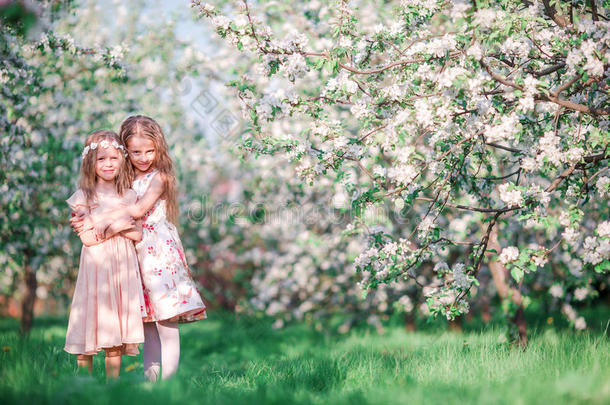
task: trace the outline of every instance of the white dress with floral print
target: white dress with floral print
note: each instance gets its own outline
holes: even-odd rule
[[[143,217],[143,233],[142,240],[136,246],[143,286],[146,308],[149,315],[144,321],[149,322],[166,320],[184,323],[191,322],[206,318],[206,308],[191,276],[182,245],[175,226],[166,217],[166,200],[159,199],[149,211]],[[140,199],[144,194],[158,170],[154,170],[141,178],[134,181],[132,186]]]

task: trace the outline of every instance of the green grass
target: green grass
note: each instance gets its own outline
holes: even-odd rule
[[[170,403],[245,404],[271,403],[278,404],[329,404],[442,403],[545,404],[610,403],[610,341],[602,327],[582,334],[565,329],[540,328],[531,332],[531,342],[526,352],[505,343],[503,331],[497,326],[457,333],[446,332],[436,325],[414,333],[407,333],[396,323],[387,327],[385,335],[379,335],[365,328],[359,328],[345,335],[324,334],[313,331],[304,325],[295,325],[279,331],[272,330],[266,320],[236,319],[232,314],[212,314],[209,320],[181,326],[182,355],[179,373],[173,379],[155,384],[145,382],[140,358],[125,357],[121,379],[105,384],[102,354],[95,359],[93,376],[76,375],[75,358],[63,351],[66,321],[54,319],[40,319],[28,340],[19,339],[15,320],[0,319],[0,403],[61,403],[72,404],[93,403],[166,404]]]

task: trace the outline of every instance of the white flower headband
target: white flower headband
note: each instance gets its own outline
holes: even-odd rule
[[[82,153],[83,160],[90,150],[94,150],[98,148],[98,146],[105,149],[109,147],[109,146],[113,146],[114,148],[122,150],[126,157],[128,156],[127,152],[123,146],[124,145],[120,145],[115,139],[111,144],[108,140],[102,140],[99,144],[95,142],[93,142],[89,145],[85,147]]]

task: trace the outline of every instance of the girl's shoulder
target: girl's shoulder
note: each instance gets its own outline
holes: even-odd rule
[[[165,179],[165,175],[157,169],[155,169],[151,171],[138,178],[137,178],[132,182],[135,184],[146,184],[146,185],[154,181],[164,181]]]
[[[154,170],[146,175],[147,188],[158,187],[164,188],[164,187],[168,180],[168,174],[164,173],[157,169]]]
[[[167,180],[168,176],[167,174],[163,172],[158,169],[155,169],[148,174],[151,178],[151,180],[155,180],[164,182]]]
[[[70,208],[74,211],[78,210],[80,208],[88,208],[87,198],[83,190],[79,188],[79,189],[74,192],[66,201]]]
[[[125,190],[121,198],[121,203],[126,205],[130,205],[136,203],[138,197],[136,192],[132,188],[128,188],[130,189]]]

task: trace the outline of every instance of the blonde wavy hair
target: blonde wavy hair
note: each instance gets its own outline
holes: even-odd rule
[[[89,147],[87,152],[83,158],[81,165],[79,187],[85,194],[88,204],[93,203],[97,197],[96,189],[97,175],[95,170],[97,154],[100,148],[99,144],[104,140],[108,141],[112,146],[113,141],[121,144],[120,138],[115,132],[108,130],[99,130],[90,134],[87,138],[85,144],[85,148]],[[120,197],[125,191],[130,188],[130,179],[129,172],[130,168],[123,150],[118,149],[120,160],[119,172],[114,180],[115,188]],[[97,143],[98,145],[95,149],[91,149],[91,143]]]
[[[122,143],[127,147],[130,137],[139,136],[149,138],[155,144],[155,160],[152,165],[160,172],[162,180],[164,184],[164,190],[162,196],[166,201],[167,218],[176,225],[179,212],[177,197],[177,188],[174,168],[173,163],[169,155],[168,146],[161,128],[159,124],[153,119],[149,117],[141,115],[129,116],[120,126],[120,138]],[[133,181],[135,172],[131,169],[130,174],[130,180]]]

